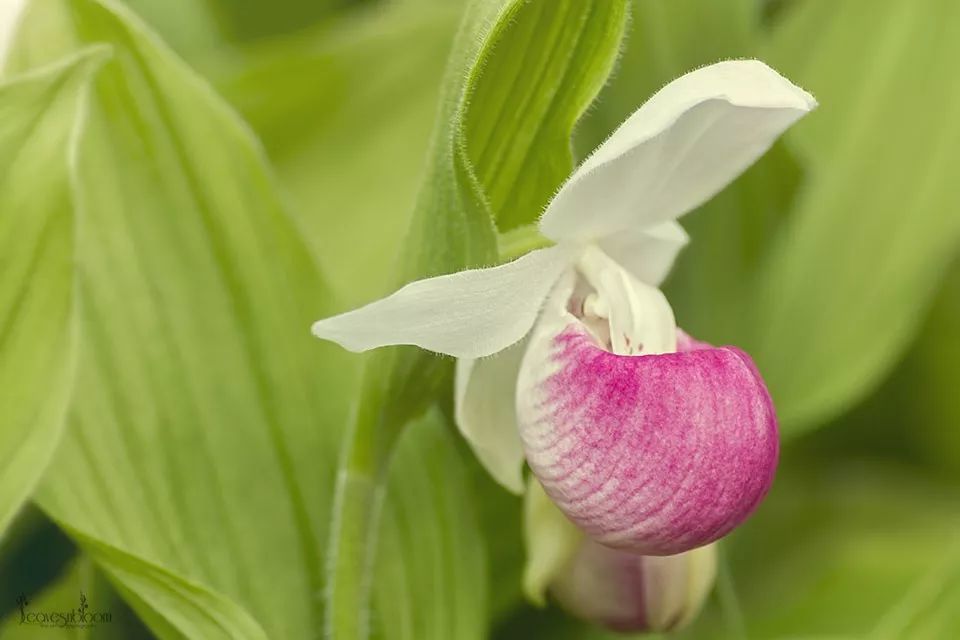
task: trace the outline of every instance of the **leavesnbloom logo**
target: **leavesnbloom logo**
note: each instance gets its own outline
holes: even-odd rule
[[[47,627],[72,628],[89,628],[99,624],[112,622],[110,612],[89,610],[86,597],[81,591],[80,598],[80,607],[67,611],[33,611],[28,608],[30,602],[22,593],[17,600],[20,611],[20,624]]]

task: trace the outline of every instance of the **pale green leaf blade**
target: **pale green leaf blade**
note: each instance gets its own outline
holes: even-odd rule
[[[187,640],[195,638],[209,638],[265,640],[268,636],[247,611],[231,600],[203,586],[158,566],[103,542],[86,536],[78,531],[66,528],[107,576],[112,579],[133,609],[160,637],[168,638],[175,637]]]
[[[435,410],[408,426],[397,445],[389,475],[374,580],[375,584],[373,634],[384,640],[480,640],[485,637],[488,623],[487,596],[487,571],[485,550],[475,511],[476,495],[472,488],[463,457],[465,452],[455,444],[456,435],[444,422],[442,416]]]
[[[789,638],[800,632],[809,637],[916,638],[930,615],[940,618],[935,623],[946,625],[943,637],[954,637],[960,630],[960,620],[954,607],[960,586],[960,508],[955,488],[941,485],[890,466],[858,464],[843,459],[833,464],[803,461],[783,472],[767,506],[730,542],[734,578],[748,637]],[[681,637],[738,640],[738,633],[722,624],[719,611],[714,608]]]
[[[75,221],[68,168],[73,159],[75,139],[82,122],[83,99],[93,70],[104,59],[104,49],[84,52],[43,70],[11,79],[0,85],[0,307],[5,310],[0,326],[0,527],[0,536],[39,480],[59,442],[74,371],[75,349],[73,242]]]
[[[77,0],[36,3],[16,58],[22,65],[76,41],[105,41],[115,46],[116,58],[98,78],[78,159],[78,197],[83,216],[77,247],[83,305],[83,348],[69,435],[38,497],[43,509],[80,535],[123,552],[143,565],[112,566],[115,577],[132,596],[148,601],[158,615],[147,620],[160,635],[199,621],[202,606],[180,607],[192,594],[139,571],[149,566],[233,602],[273,637],[309,637],[322,627],[323,549],[328,523],[336,453],[353,375],[352,365],[337,350],[311,338],[309,323],[328,312],[331,296],[283,204],[256,142],[232,112],[127,11],[113,3]]]
[[[823,108],[795,131],[794,141],[810,156],[812,170],[792,216],[762,273],[760,288],[746,305],[758,307],[755,342],[757,363],[767,377],[787,435],[821,424],[866,394],[889,371],[913,337],[945,269],[960,246],[960,194],[954,182],[960,144],[960,84],[950,81],[959,51],[960,7],[954,2],[934,0],[913,3],[856,1],[836,12],[822,3],[808,2],[789,13],[771,45],[772,62],[818,97]],[[874,26],[864,31],[860,24],[863,15],[870,15]],[[847,34],[862,30],[862,37],[850,39]]]
[[[424,168],[446,58],[461,8],[442,5],[425,12],[401,2],[374,10],[351,13],[299,35],[259,43],[218,59],[211,72],[220,91],[236,106],[262,139],[284,187],[294,197],[305,233],[344,306],[355,306],[382,294],[394,281],[396,260]]]
[[[500,232],[534,222],[574,167],[571,139],[572,130],[605,83],[618,56],[627,21],[627,2],[604,0],[572,2],[550,2],[516,3],[503,37],[495,38],[495,45],[482,52],[476,67],[477,81],[465,98],[474,105],[464,113],[463,144]]]

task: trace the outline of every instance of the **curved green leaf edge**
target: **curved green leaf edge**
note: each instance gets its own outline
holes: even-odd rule
[[[110,53],[107,47],[91,47],[48,66],[4,80],[0,86],[0,145],[10,142],[19,146],[0,150],[0,261],[3,267],[0,295],[6,318],[0,323],[0,476],[0,536],[42,476],[60,440],[76,364],[76,322],[74,309],[73,236],[74,214],[70,188],[69,165],[74,162],[85,97],[92,75]]]
[[[118,55],[97,81],[98,99],[84,135],[78,192],[85,204],[79,245],[83,320],[82,383],[70,410],[69,446],[62,446],[36,500],[49,515],[96,540],[233,600],[273,635],[308,636],[322,627],[322,558],[342,415],[354,369],[343,356],[309,337],[309,324],[332,303],[311,255],[276,192],[261,149],[237,116],[125,8],[109,1],[76,0],[66,3],[43,1],[31,9],[44,12],[10,58],[25,66],[89,39],[114,41]],[[156,634],[178,636],[169,622],[179,620],[185,591],[177,598],[150,597],[156,615],[147,619]],[[134,570],[114,571],[132,600],[142,585]]]

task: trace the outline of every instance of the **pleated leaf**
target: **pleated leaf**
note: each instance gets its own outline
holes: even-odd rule
[[[110,42],[116,55],[98,77],[77,159],[76,197],[82,213],[75,247],[82,303],[80,363],[66,437],[36,497],[43,509],[69,530],[119,587],[160,637],[314,637],[322,627],[323,557],[338,446],[353,377],[350,361],[309,335],[309,324],[333,306],[328,290],[282,202],[257,143],[236,116],[126,9],[112,2],[47,0],[33,4],[12,61],[24,67],[83,42]]]
[[[92,70],[101,63],[107,52],[101,48],[76,55],[45,69],[4,81],[0,86],[0,306],[4,311],[0,326],[0,537],[43,473],[60,440],[69,392],[73,382],[76,345],[74,302],[73,242],[75,221],[74,203],[70,193],[69,165],[74,159],[74,142],[82,122],[82,105]]]
[[[914,336],[945,271],[960,246],[960,191],[956,188],[955,171],[960,158],[960,85],[952,80],[960,50],[960,4],[946,0],[912,2],[855,0],[834,6],[818,2],[801,3],[794,11],[786,10],[771,44],[771,62],[818,97],[823,108],[793,132],[796,145],[808,156],[812,169],[792,216],[762,273],[762,283],[751,304],[758,308],[755,359],[769,381],[787,435],[821,424],[869,392],[897,361]],[[863,29],[863,16],[870,16],[871,28]]]
[[[375,574],[373,636],[385,640],[480,640],[487,637],[488,618],[487,601],[487,570],[485,548],[475,509],[477,496],[471,484],[462,451],[456,445],[454,432],[445,425],[439,412],[432,411],[424,418],[409,425],[397,445],[389,476]]]

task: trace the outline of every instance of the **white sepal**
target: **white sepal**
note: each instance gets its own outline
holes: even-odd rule
[[[604,252],[641,282],[655,287],[660,285],[667,277],[679,253],[689,241],[689,237],[682,227],[675,221],[668,221],[646,229],[627,230],[607,237],[596,243]]]
[[[522,474],[524,455],[516,420],[516,382],[525,344],[521,342],[487,358],[477,359],[458,359],[456,367],[455,390],[455,414],[458,427],[480,462],[495,480],[510,491],[518,495],[523,492]]]
[[[428,350],[462,358],[478,358],[496,353],[517,342],[527,334],[538,316],[542,302],[559,276],[570,265],[571,255],[569,248],[557,246],[531,252],[514,261],[492,268],[468,270],[412,282],[389,296],[352,311],[316,322],[311,329],[317,337],[336,342],[348,350],[358,352],[389,345],[415,345]]]
[[[555,241],[596,241],[625,230],[647,228],[683,215],[713,196],[759,158],[787,128],[817,105],[813,97],[756,59],[721,62],[695,70],[669,83],[629,117],[573,174],[550,203],[540,222],[541,233]]]

